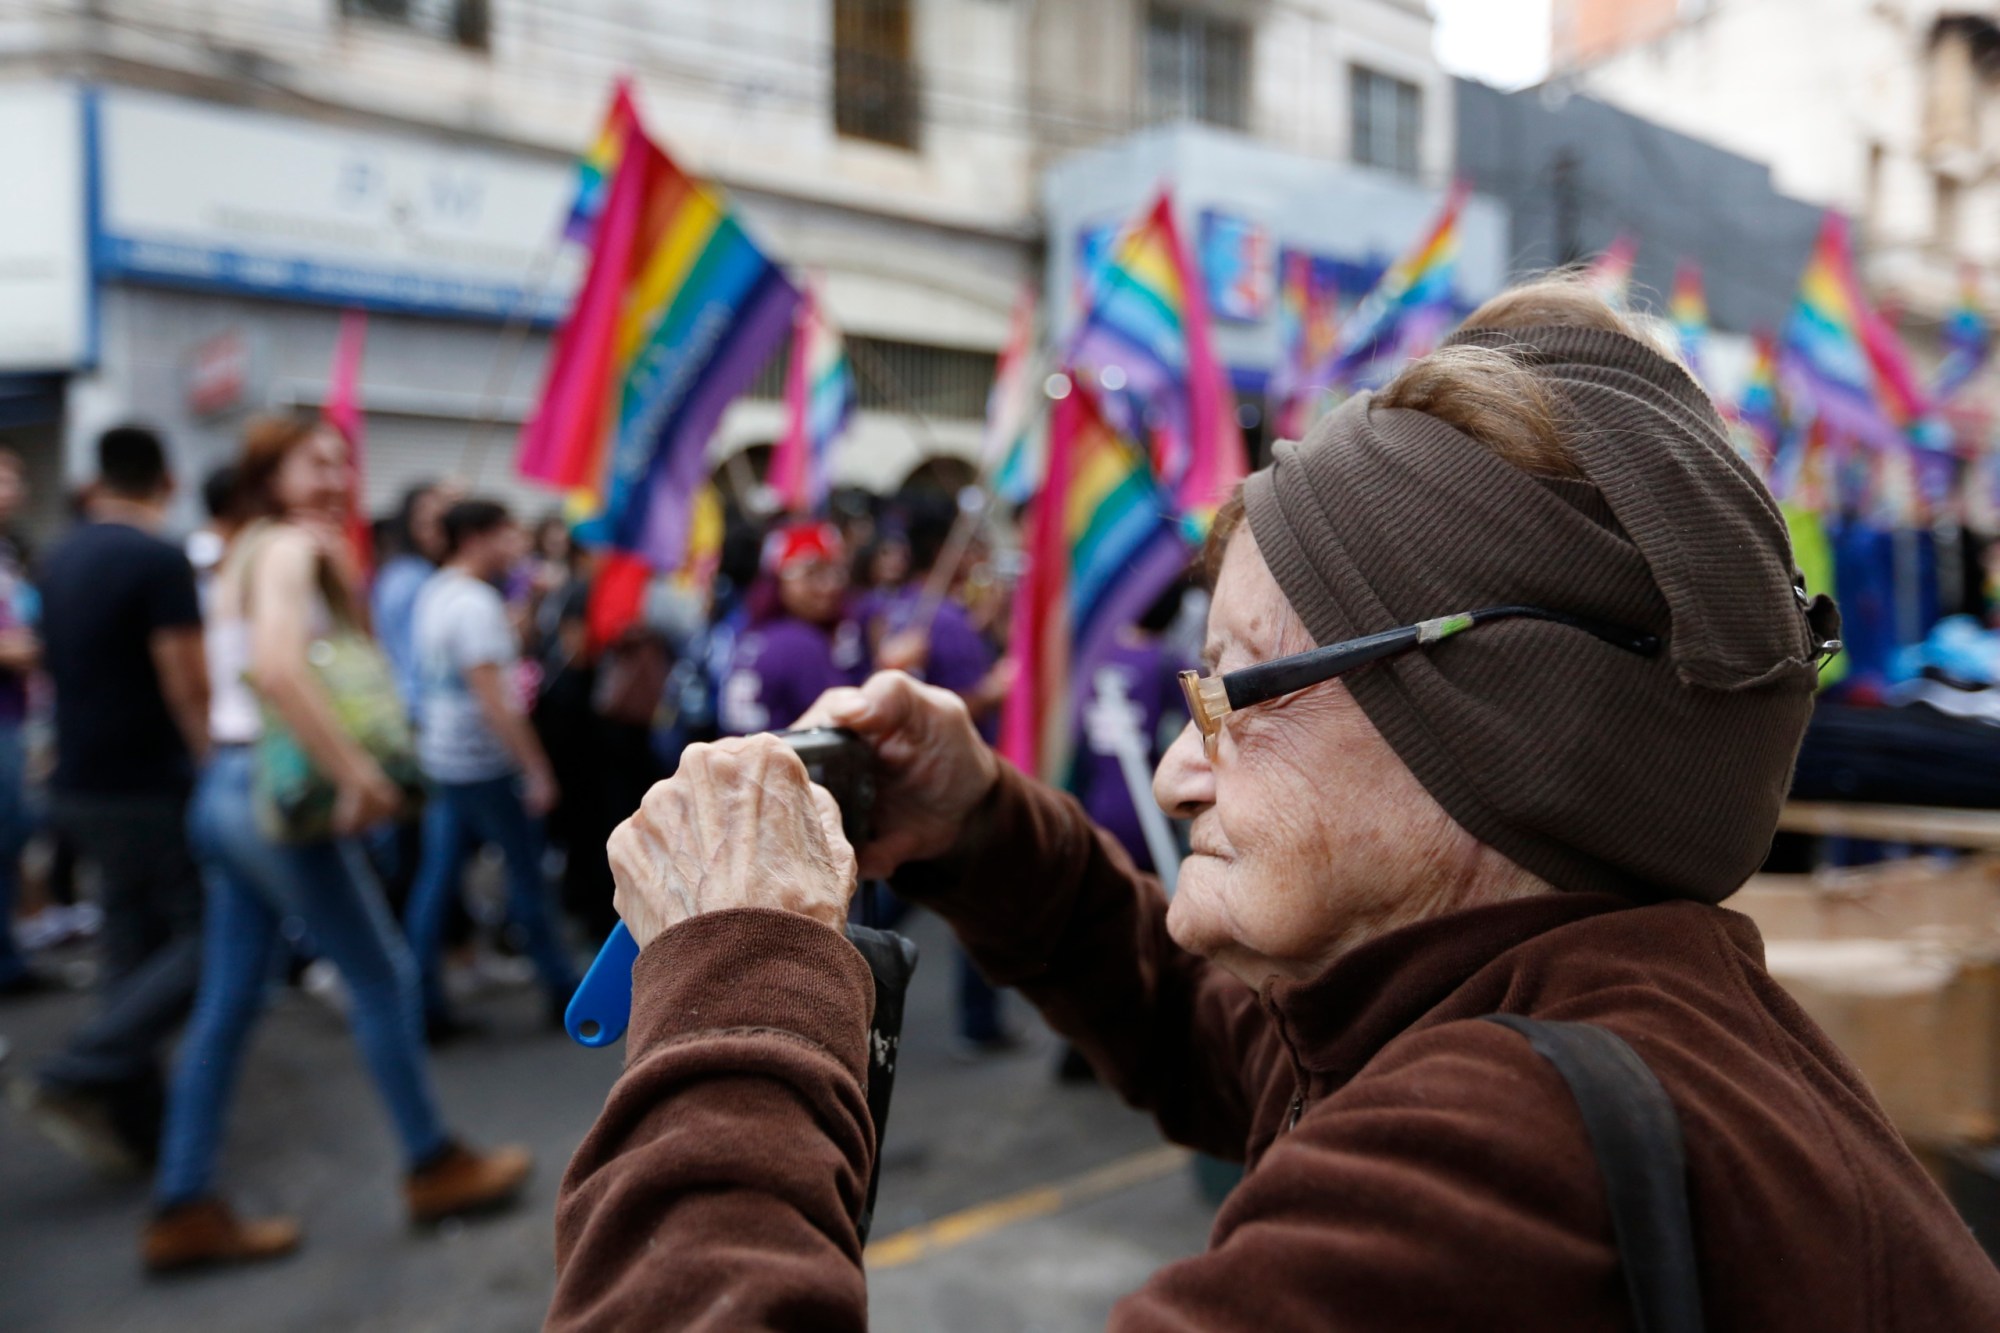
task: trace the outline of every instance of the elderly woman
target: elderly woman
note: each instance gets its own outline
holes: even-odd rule
[[[883,776],[876,837],[858,865],[942,914],[994,982],[1015,985],[1173,1140],[1247,1164],[1203,1255],[1166,1267],[1114,1312],[1117,1328],[1596,1329],[1624,1328],[1650,1285],[1654,1327],[1776,1330],[2000,1328],[2000,1278],[1910,1154],[1853,1068],[1770,978],[1753,924],[1718,906],[1758,865],[1770,839],[1836,615],[1797,587],[1782,521],[1695,382],[1612,311],[1558,282],[1506,293],[1381,393],[1352,400],[1248,482],[1213,527],[1209,677],[1190,689],[1196,718],[1159,766],[1156,797],[1191,826],[1192,851],[1171,904],[1069,800],[995,761],[952,696],[892,675],[825,696],[813,711],[872,740]],[[862,1327],[867,1303],[855,1223],[876,1148],[863,1096],[871,973],[840,933],[857,866],[826,797],[778,742],[752,737],[692,751],[612,841],[620,910],[640,944],[627,1068],[562,1185],[553,1327]],[[1619,1225],[1592,1137],[1629,1131],[1631,1116],[1590,1123],[1560,1066],[1491,1015],[1585,1025],[1622,1039],[1662,1086],[1685,1145],[1686,1208],[1678,1228]],[[1610,1167],[1641,1171],[1672,1147],[1657,1133]],[[1677,1238],[1693,1260],[1663,1292]]]

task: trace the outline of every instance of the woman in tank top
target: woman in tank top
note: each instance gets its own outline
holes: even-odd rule
[[[173,1075],[151,1218],[142,1237],[143,1258],[151,1271],[273,1258],[297,1248],[300,1228],[288,1218],[239,1219],[215,1193],[213,1176],[224,1120],[248,1036],[259,1013],[283,918],[303,920],[314,949],[338,967],[352,995],[349,1021],[402,1145],[408,1213],[418,1224],[511,1203],[524,1185],[531,1161],[522,1148],[477,1153],[452,1138],[441,1121],[428,1073],[416,968],[352,836],[398,816],[403,795],[371,756],[342,729],[328,694],[307,662],[309,646],[337,617],[358,622],[362,605],[355,562],[342,534],[351,483],[345,446],[329,428],[304,418],[266,418],[250,423],[239,467],[245,503],[260,518],[236,538],[216,580],[208,632],[215,752],[198,785],[190,813],[191,835],[207,886],[203,968],[197,1004]],[[266,709],[282,721],[336,787],[335,837],[313,842],[274,843],[259,830],[252,803],[255,741]]]

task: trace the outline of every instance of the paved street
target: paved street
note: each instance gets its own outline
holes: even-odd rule
[[[253,1209],[286,1209],[304,1220],[308,1246],[297,1258],[266,1268],[149,1282],[139,1272],[134,1241],[146,1198],[141,1183],[104,1183],[50,1148],[10,1111],[0,1111],[0,1329],[221,1333],[225,1330],[511,1330],[537,1327],[551,1283],[551,1214],[558,1175],[617,1071],[617,1054],[587,1052],[538,1027],[535,997],[525,992],[492,996],[473,1007],[491,1033],[438,1053],[436,1071],[450,1121],[475,1142],[526,1141],[540,1160],[530,1200],[517,1214],[414,1237],[401,1226],[391,1134],[340,1021],[316,1002],[288,992],[260,1029],[230,1129],[223,1176],[230,1196]],[[1149,1122],[1097,1087],[1058,1087],[1051,1076],[1055,1042],[1043,1028],[1023,1054],[970,1067],[948,1055],[951,957],[937,922],[922,918],[910,928],[924,947],[892,1118],[875,1235],[884,1259],[870,1275],[874,1329],[951,1331],[1096,1329],[1115,1299],[1164,1262],[1202,1248],[1210,1218],[1182,1161],[1161,1152]],[[86,1007],[85,996],[63,996],[0,1007],[0,1031],[15,1047],[7,1072],[18,1072],[60,1039]]]

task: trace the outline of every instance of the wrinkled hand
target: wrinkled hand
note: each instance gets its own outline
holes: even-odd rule
[[[787,745],[768,734],[688,746],[673,777],[651,787],[638,812],[619,826],[607,845],[615,886],[614,906],[641,949],[663,930],[702,913],[744,906],[795,912],[842,931],[857,879],[855,853],[841,832],[839,810],[830,793],[810,783],[804,764]]]
[[[796,724],[800,727],[829,726],[849,728],[871,744],[877,757],[878,794],[873,815],[875,837],[859,854],[860,872],[868,878],[886,877],[902,864],[941,856],[955,845],[967,819],[995,785],[1000,761],[976,731],[965,702],[953,691],[923,684],[900,672],[879,672],[859,687],[843,687],[825,692]]]

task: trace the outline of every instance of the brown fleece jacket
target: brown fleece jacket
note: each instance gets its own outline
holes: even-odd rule
[[[1755,926],[1725,909],[1682,901],[1637,907],[1605,894],[1552,894],[1435,919],[1364,944],[1310,983],[1271,983],[1259,996],[1167,939],[1163,896],[1070,801],[1008,770],[951,860],[906,870],[897,887],[945,914],[992,980],[1018,986],[1127,1099],[1154,1112],[1168,1137],[1251,1167],[1218,1215],[1207,1253],[1167,1266],[1114,1310],[1115,1329],[1615,1330],[1629,1325],[1600,1179],[1568,1088],[1518,1034],[1473,1019],[1495,1011],[1601,1024],[1627,1039],[1662,1080],[1682,1119],[1708,1324],[1717,1331],[2000,1329],[2000,1276],[1902,1143],[1856,1072],[1765,972]],[[874,1148],[861,1084],[871,985],[860,956],[825,926],[771,912],[736,911],[699,918],[662,934],[639,959],[627,1068],[561,1186],[552,1328],[863,1328],[867,1305],[854,1223]]]

